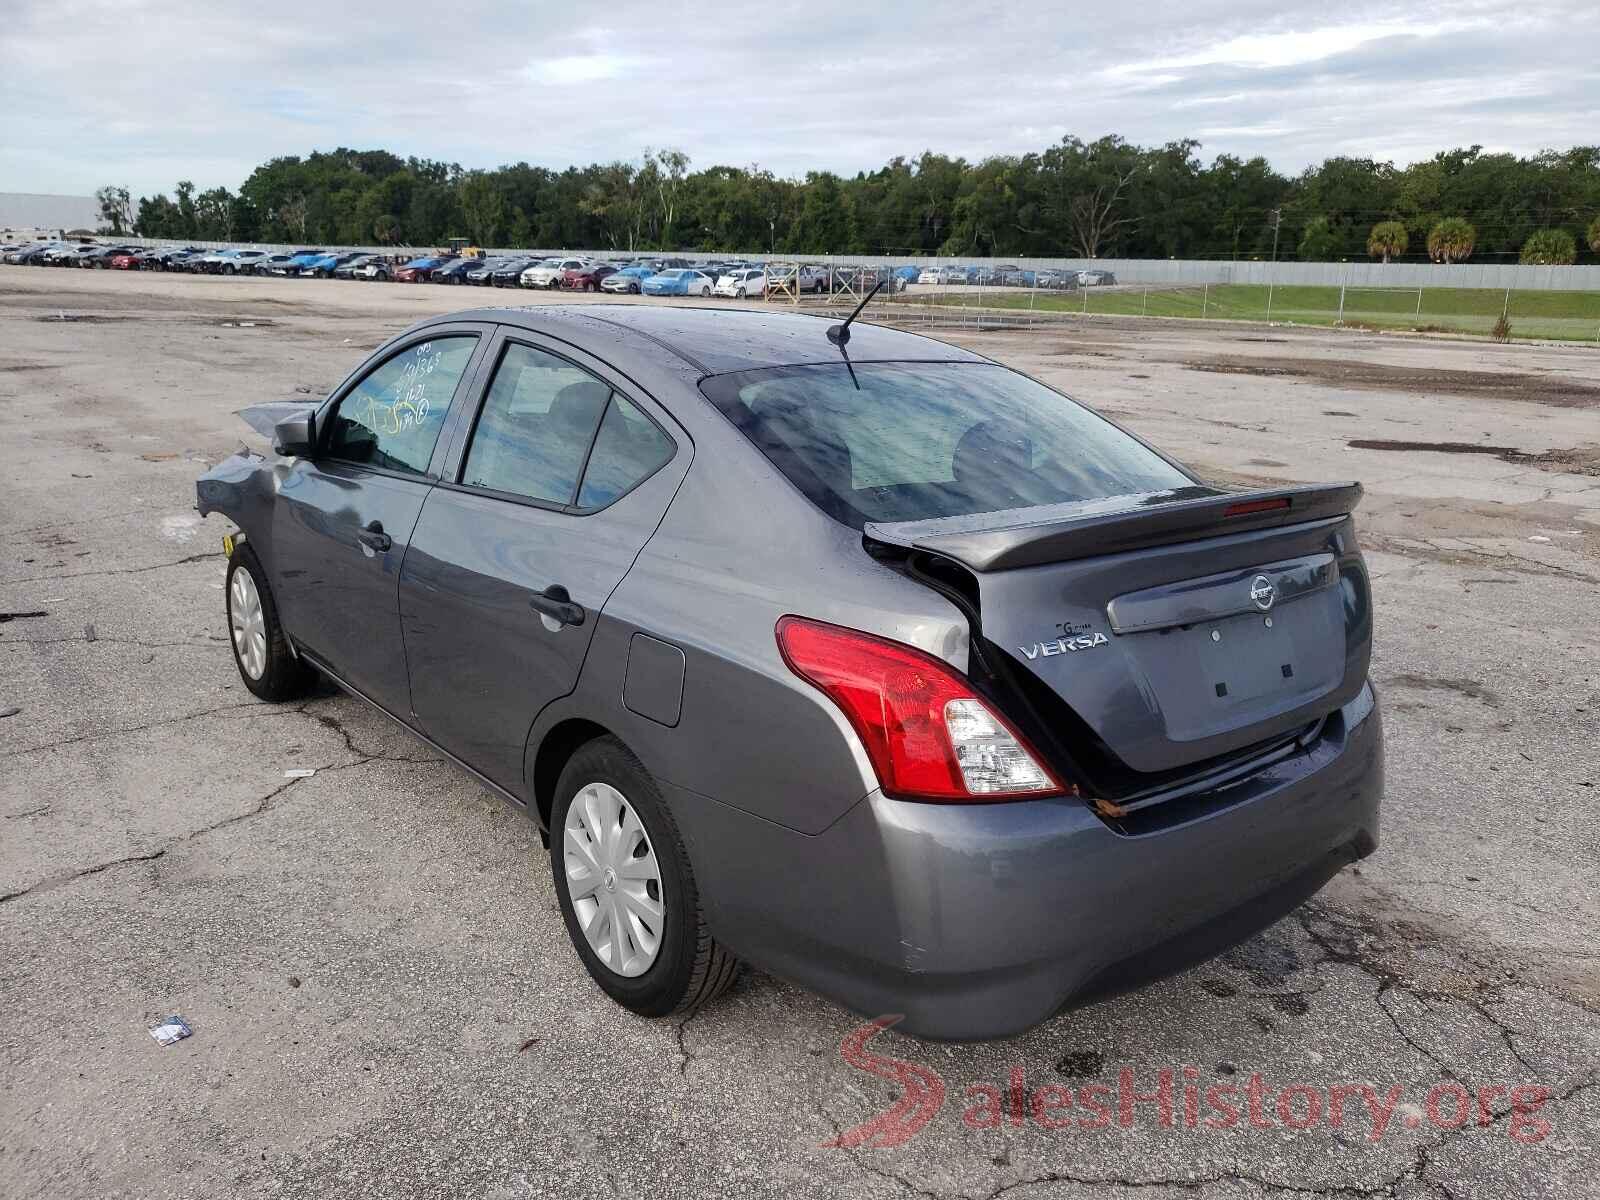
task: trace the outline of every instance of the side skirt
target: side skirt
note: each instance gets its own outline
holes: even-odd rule
[[[537,824],[536,810],[522,798],[498,784],[440,745],[417,728],[392,713],[345,680],[310,653],[302,650],[299,656],[343,690],[366,704],[470,775],[485,787],[515,805],[533,818]],[[540,831],[548,845],[548,836],[541,824]]]

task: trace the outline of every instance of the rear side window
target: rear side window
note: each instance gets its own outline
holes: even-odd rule
[[[332,418],[325,449],[327,456],[353,463],[415,473],[425,473],[458,382],[472,356],[477,339],[472,336],[450,336],[423,341],[390,358],[372,370],[342,398]]]
[[[614,393],[601,424],[584,476],[577,503],[581,509],[596,509],[609,504],[652,474],[672,457],[675,447],[673,442],[652,420],[626,399]]]
[[[869,521],[919,520],[1164,490],[1192,485],[1192,479],[1135,439],[1059,393],[1001,366],[972,363],[864,363],[851,369],[842,363],[739,372],[703,380],[702,390],[803,493],[832,517],[859,528]]]

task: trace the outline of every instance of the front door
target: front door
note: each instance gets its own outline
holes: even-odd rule
[[[320,418],[317,455],[296,461],[284,474],[274,509],[271,556],[282,623],[297,645],[384,708],[402,718],[410,716],[409,686],[397,608],[397,581],[418,516],[435,479],[433,463],[452,400],[481,342],[476,332],[434,332],[403,344],[342,391]]]
[[[529,340],[505,340],[474,427],[423,506],[400,579],[400,611],[418,726],[435,741],[502,787],[523,795],[523,757],[528,732],[542,707],[573,690],[602,608],[660,521],[690,459],[688,439],[668,433],[668,419],[601,365],[564,349],[560,355]]]

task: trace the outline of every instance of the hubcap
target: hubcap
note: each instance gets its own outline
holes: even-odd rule
[[[265,621],[260,597],[249,570],[241,565],[234,572],[229,593],[229,615],[232,637],[241,666],[250,679],[259,680],[264,672],[266,661]]]
[[[648,970],[658,956],[664,925],[664,908],[660,869],[648,837],[634,809],[614,787],[598,782],[583,786],[569,806],[563,828],[564,867],[574,913],[592,951],[612,972],[625,977],[639,976]]]

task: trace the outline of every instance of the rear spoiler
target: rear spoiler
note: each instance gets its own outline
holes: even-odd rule
[[[1118,553],[1203,538],[1341,517],[1353,511],[1363,494],[1360,483],[1346,482],[1233,492],[1201,486],[1008,511],[907,522],[869,523],[863,528],[866,539],[905,549],[919,549],[949,558],[981,573]]]

